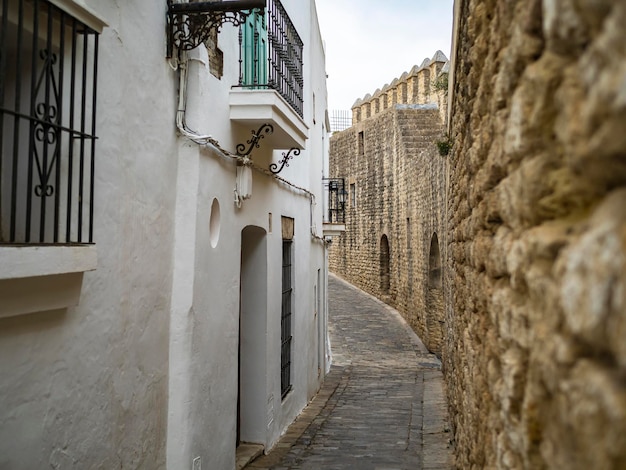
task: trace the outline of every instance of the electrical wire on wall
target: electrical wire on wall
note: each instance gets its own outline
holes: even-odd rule
[[[311,235],[313,239],[327,245],[329,242],[316,233],[316,228],[313,222],[313,209],[316,204],[316,199],[314,194],[310,191],[302,187],[296,185],[264,168],[258,166],[251,159],[246,156],[240,156],[233,153],[222,147],[216,139],[209,135],[203,135],[199,134],[188,127],[186,121],[186,107],[189,57],[187,51],[181,51],[180,59],[169,59],[169,63],[173,70],[178,70],[179,74],[178,106],[176,114],[176,125],[180,134],[199,145],[208,148],[222,157],[236,161],[237,165],[250,167],[250,168],[303,195],[308,197],[310,202],[310,217]],[[235,203],[238,208],[241,208],[243,199],[239,192],[239,187],[234,189],[235,197]]]

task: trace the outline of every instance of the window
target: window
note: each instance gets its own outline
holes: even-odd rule
[[[358,155],[364,155],[364,133],[365,132],[362,131],[358,132]]]
[[[356,206],[356,184],[354,183],[350,183],[350,203],[352,208],[355,208]]]
[[[0,244],[19,244],[93,243],[93,236],[96,91],[98,32],[46,0],[0,0]]]
[[[283,399],[288,394],[292,387],[291,381],[292,331],[292,240],[285,240],[284,238],[282,252],[282,297],[281,320],[281,395]]]

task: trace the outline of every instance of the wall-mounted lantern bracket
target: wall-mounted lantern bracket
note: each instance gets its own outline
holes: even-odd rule
[[[172,0],[168,0],[167,25],[168,29],[167,36],[167,58],[172,58],[174,46],[180,51],[186,51],[194,49],[207,40],[213,30],[219,31],[223,24],[228,22],[237,27],[244,23],[253,9],[265,9],[266,0],[238,0],[184,3],[176,3]]]
[[[324,185],[328,190],[327,194],[328,214],[327,219],[325,223],[345,224],[345,210],[348,194],[345,188],[345,178],[323,178]]]

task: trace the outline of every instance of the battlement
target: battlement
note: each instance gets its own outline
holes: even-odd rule
[[[437,51],[431,59],[426,58],[420,66],[415,65],[410,71],[402,74],[399,78],[395,78],[390,84],[385,84],[382,89],[377,89],[372,95],[368,94],[363,98],[356,101],[351,108],[353,125],[373,116],[387,109],[398,105],[437,104],[440,110],[445,114],[446,90],[442,89],[441,83],[446,83],[442,80],[449,72],[449,61],[443,52]]]

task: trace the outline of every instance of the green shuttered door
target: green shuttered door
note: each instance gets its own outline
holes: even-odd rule
[[[243,85],[250,86],[267,84],[267,24],[264,12],[255,9],[252,14],[249,15],[243,28],[242,54],[243,60]]]

